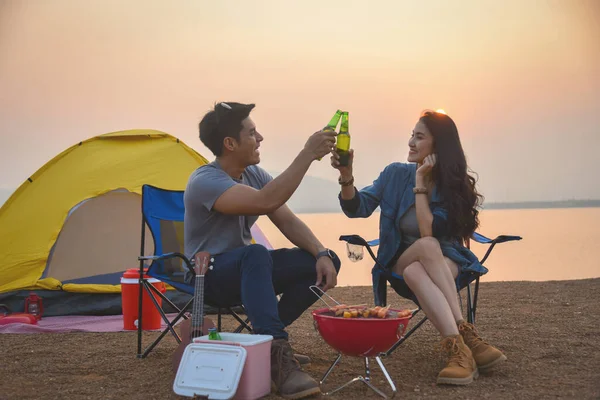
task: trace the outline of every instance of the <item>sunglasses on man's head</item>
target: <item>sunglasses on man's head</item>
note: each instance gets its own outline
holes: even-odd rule
[[[232,110],[232,107],[226,103],[225,102],[221,102],[220,104],[219,102],[215,108],[215,114],[217,122],[218,125],[220,121],[219,112],[219,106],[223,107],[226,110]]]

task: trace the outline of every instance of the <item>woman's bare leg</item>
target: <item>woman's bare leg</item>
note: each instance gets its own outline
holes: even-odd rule
[[[415,261],[402,270],[402,274],[406,283],[416,296],[420,305],[429,319],[442,336],[445,337],[459,334],[457,326],[446,298],[437,285],[433,282],[423,266],[419,261]]]
[[[459,268],[457,264],[453,261],[446,257],[444,258],[446,265],[452,276],[452,282],[455,294],[454,298],[456,301],[458,310],[458,314],[456,316],[453,312],[453,315],[457,323],[464,320],[461,309],[460,308],[460,304],[458,298],[458,293],[456,287],[455,280],[458,274]]]
[[[438,242],[426,241],[417,242],[403,253],[394,267],[394,272],[402,274],[406,283],[416,296],[419,303],[430,320],[443,337],[441,344],[443,352],[447,354],[448,360],[446,367],[441,370],[437,379],[438,384],[455,384],[462,385],[471,383],[478,375],[476,362],[470,349],[465,343],[463,337],[459,332],[457,322],[452,309],[452,302],[434,280],[433,275],[444,284],[450,283],[454,289],[453,274],[458,272],[457,266],[453,263],[447,263],[443,256],[436,260],[431,254],[435,254],[435,248],[433,244],[437,245],[437,250],[441,253]],[[422,262],[417,259],[403,265],[409,257],[404,256],[411,256],[432,262],[437,261],[434,268],[430,267],[434,273],[430,273]],[[456,308],[459,308],[455,290],[453,290],[454,296],[449,297],[456,303]],[[419,254],[422,252],[432,252],[425,255]]]
[[[454,280],[458,271],[456,264],[445,258],[442,252],[438,240],[432,237],[426,237],[418,240],[402,253],[393,269],[397,273],[403,275],[402,271],[411,264],[418,261],[423,267],[430,278],[443,294],[450,308],[455,323],[463,319],[458,300],[456,288]]]

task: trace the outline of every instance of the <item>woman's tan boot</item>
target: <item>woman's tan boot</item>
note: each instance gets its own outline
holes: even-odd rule
[[[484,370],[488,369],[506,360],[507,358],[502,352],[486,342],[479,336],[475,327],[471,324],[464,321],[460,321],[462,322],[458,325],[459,331],[465,342],[471,351],[479,369]]]
[[[467,385],[471,383],[474,379],[478,377],[478,372],[477,365],[472,355],[471,351],[465,343],[461,334],[444,338],[441,343],[442,350],[448,357],[448,362],[446,367],[438,374],[437,384]]]

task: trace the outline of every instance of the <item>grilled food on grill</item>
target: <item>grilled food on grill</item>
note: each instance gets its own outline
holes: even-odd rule
[[[377,318],[381,319],[388,318],[404,318],[409,316],[412,314],[410,310],[406,309],[399,311],[390,311],[389,306],[383,307],[377,306],[368,308],[365,304],[357,305],[348,305],[342,304],[329,308],[329,310],[335,317],[350,318]]]

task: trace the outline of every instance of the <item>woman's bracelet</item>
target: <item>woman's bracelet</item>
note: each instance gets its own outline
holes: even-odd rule
[[[416,194],[427,194],[428,192],[427,188],[425,187],[414,187],[413,189],[413,193]]]

